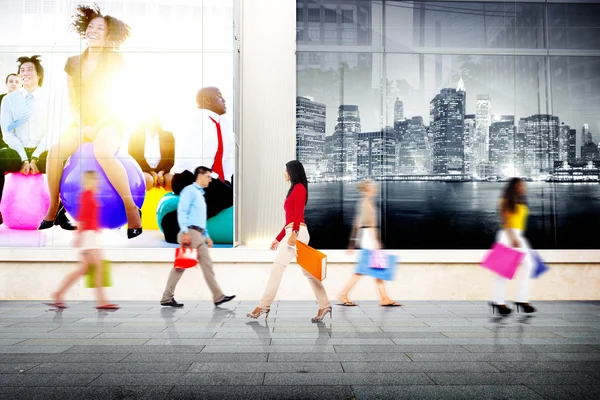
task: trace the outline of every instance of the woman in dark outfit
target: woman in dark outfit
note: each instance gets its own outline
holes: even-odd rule
[[[142,233],[140,213],[132,198],[126,170],[115,155],[121,144],[124,131],[123,122],[119,115],[122,111],[116,105],[127,92],[124,88],[122,79],[125,66],[123,56],[117,50],[130,34],[129,26],[114,17],[102,15],[98,7],[78,6],[72,25],[75,31],[86,40],[88,47],[82,54],[68,59],[65,68],[68,78],[69,103],[75,122],[73,126],[61,136],[60,141],[50,148],[47,163],[47,174],[50,192],[50,205],[47,213],[39,228],[46,229],[53,226],[59,206],[60,183],[63,170],[63,163],[73,154],[80,144],[93,141],[95,156],[110,182],[123,200],[126,211],[128,227],[127,232],[128,238],[134,238]]]

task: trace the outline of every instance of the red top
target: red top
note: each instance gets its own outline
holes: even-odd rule
[[[99,207],[93,191],[89,190],[85,190],[81,192],[79,200],[80,204],[78,219],[80,226],[77,228],[82,231],[99,231]]]
[[[299,230],[300,224],[305,222],[304,217],[304,212],[307,196],[307,192],[305,186],[301,184],[295,184],[290,195],[285,199],[284,208],[286,216],[286,224],[276,239],[280,242],[285,236],[286,225],[293,224],[292,230],[297,231]]]

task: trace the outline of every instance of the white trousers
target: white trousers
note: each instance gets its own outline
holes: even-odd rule
[[[520,273],[517,294],[515,300],[517,302],[528,302],[531,277],[533,271],[534,261],[531,252],[531,247],[521,230],[512,229],[520,246],[517,250],[524,252],[525,256],[520,267]],[[502,305],[505,304],[506,290],[507,279],[497,274],[494,279],[494,292],[492,301],[496,304]],[[496,237],[496,241],[512,248],[509,236],[505,230],[500,230]]]
[[[288,246],[287,242],[292,234],[292,227],[286,228],[286,234],[279,244],[276,257],[272,267],[271,274],[264,293],[258,306],[263,309],[269,309],[277,293],[285,269],[296,256],[296,250]],[[302,268],[302,272],[307,279],[314,293],[318,303],[319,309],[327,308],[331,305],[329,301],[324,287],[323,283]],[[305,225],[301,225],[299,231],[297,239],[303,243],[308,244],[310,236]]]

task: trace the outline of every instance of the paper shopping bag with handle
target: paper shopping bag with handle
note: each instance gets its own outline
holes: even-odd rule
[[[112,286],[111,271],[110,272],[111,265],[109,260],[102,260],[102,287],[108,287]],[[96,282],[97,270],[96,266],[92,264],[88,266],[88,269],[86,273],[85,282],[85,286],[88,288],[96,288]]]
[[[544,262],[541,258],[538,252],[537,252],[533,250],[530,252],[534,262],[534,268],[532,276],[532,278],[537,278],[541,275],[548,271],[550,269]]]
[[[174,268],[179,268],[183,269],[195,267],[197,264],[198,252],[196,248],[192,248],[188,246],[183,246],[176,249],[175,253]]]
[[[398,257],[380,250],[372,250],[362,249],[360,252],[359,260],[357,264],[355,273],[372,277],[388,281],[392,281],[394,279]]]
[[[304,243],[298,241],[296,242],[297,252],[297,263],[308,272],[322,282],[326,278],[327,266],[327,256],[323,253],[311,247]]]
[[[486,255],[481,263],[482,266],[508,279],[512,279],[514,277],[516,270],[522,261],[525,255],[525,253],[506,246],[500,243],[495,243]]]

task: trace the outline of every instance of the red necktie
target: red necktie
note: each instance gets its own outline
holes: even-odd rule
[[[214,163],[212,167],[212,170],[219,175],[219,178],[221,181],[225,181],[223,166],[223,152],[224,154],[222,134],[221,130],[220,123],[216,121],[212,117],[208,117],[216,124],[217,132],[217,136],[218,142],[217,151],[215,155]]]

